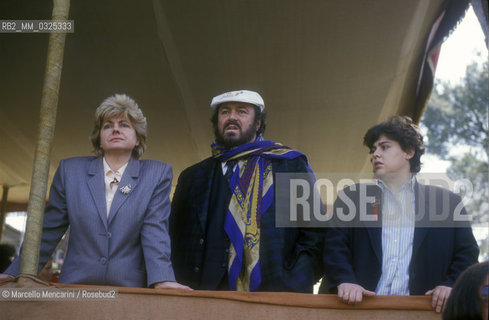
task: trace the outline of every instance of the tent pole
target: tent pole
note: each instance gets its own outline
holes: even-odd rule
[[[21,264],[20,273],[37,276],[38,271],[38,263],[43,221],[48,179],[49,175],[50,156],[55,127],[58,98],[66,33],[51,33],[49,38],[46,67],[40,109],[39,135],[36,147],[27,214],[27,220],[26,229],[21,256]],[[52,20],[67,20],[69,11],[70,0],[53,0],[53,5]]]
[[[6,184],[4,186],[3,184],[2,203],[0,209],[0,240],[1,240],[4,228],[6,214],[7,204],[8,194],[10,186]]]

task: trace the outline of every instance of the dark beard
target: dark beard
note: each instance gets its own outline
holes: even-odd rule
[[[239,125],[235,124],[239,129],[241,134],[238,138],[235,134],[229,135],[225,135],[217,130],[215,131],[216,137],[216,142],[221,145],[226,149],[230,149],[247,143],[253,142],[253,139],[256,133],[253,125],[247,130],[243,132]],[[225,126],[223,130],[226,128]]]

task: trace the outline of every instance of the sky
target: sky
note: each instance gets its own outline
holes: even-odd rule
[[[466,66],[473,61],[483,61],[488,59],[488,51],[484,42],[484,35],[472,7],[471,6],[464,18],[447,40],[443,43],[435,76],[437,78],[454,83],[458,82],[464,75]],[[478,56],[476,52],[482,53]]]
[[[457,27],[443,44],[440,52],[440,56],[435,74],[435,78],[455,84],[465,75],[465,70],[467,65],[474,61],[482,62],[488,59],[488,51],[485,45],[483,31],[471,6],[464,18]],[[441,160],[436,156],[429,154],[424,154],[422,160],[423,165],[420,173],[445,173],[450,164],[448,161]],[[426,136],[426,132],[422,129],[423,136]]]

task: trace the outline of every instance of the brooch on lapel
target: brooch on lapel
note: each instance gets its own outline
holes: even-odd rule
[[[119,189],[122,194],[126,195],[130,193],[131,189],[131,185],[129,185],[131,184],[127,185],[123,187],[122,187]]]

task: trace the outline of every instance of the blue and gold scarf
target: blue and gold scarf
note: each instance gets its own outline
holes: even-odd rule
[[[224,228],[231,241],[228,264],[229,290],[246,291],[256,291],[259,287],[261,282],[259,249],[260,243],[260,221],[262,216],[273,203],[273,176],[271,159],[294,159],[305,155],[286,146],[270,141],[264,141],[260,135],[255,142],[244,144],[230,150],[226,150],[221,146],[215,143],[211,145],[214,158],[224,161],[232,161],[237,162],[229,182],[232,195],[226,215]]]

